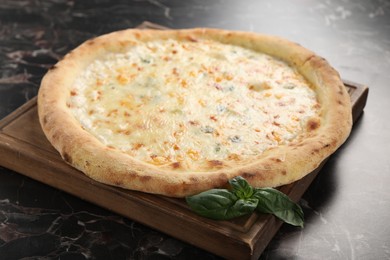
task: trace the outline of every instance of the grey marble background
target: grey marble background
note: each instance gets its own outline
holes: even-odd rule
[[[311,0],[273,1],[235,0],[192,0],[188,1],[148,0],[119,1],[97,0],[76,1],[64,0],[0,0],[0,119],[36,95],[42,77],[48,68],[70,50],[88,38],[112,31],[136,26],[146,20],[173,28],[210,27],[258,32],[282,36],[299,43],[326,58],[340,73],[342,78],[370,86],[368,102],[363,115],[356,124],[348,141],[328,162],[300,202],[305,212],[305,229],[300,229],[284,225],[263,253],[260,259],[390,259],[390,135],[390,1],[336,0],[317,1]],[[133,222],[15,173],[0,166],[0,259],[218,259],[214,255],[137,223]]]

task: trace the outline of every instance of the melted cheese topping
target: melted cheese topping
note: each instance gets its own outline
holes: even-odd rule
[[[109,147],[120,150],[139,160],[163,167],[181,170],[211,170],[229,165],[229,161],[236,165],[252,160],[266,150],[279,145],[285,145],[304,132],[307,120],[318,113],[318,103],[315,93],[305,79],[296,71],[285,63],[270,56],[240,47],[210,41],[194,42],[180,42],[173,40],[139,43],[126,53],[111,53],[89,65],[81,74],[70,90],[68,104],[74,115],[81,123],[84,128]]]

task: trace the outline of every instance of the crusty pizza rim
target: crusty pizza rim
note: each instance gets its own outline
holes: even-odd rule
[[[176,30],[128,29],[107,34],[88,40],[69,53],[44,76],[38,93],[38,110],[40,123],[46,136],[65,161],[91,178],[100,182],[129,189],[175,197],[182,197],[198,193],[205,190],[225,186],[228,180],[240,175],[247,179],[250,184],[257,187],[275,187],[296,181],[313,171],[345,141],[351,131],[352,117],[350,98],[338,74],[326,60],[300,45],[279,37],[248,32],[234,31],[206,28]],[[108,52],[123,52],[138,42],[152,41],[160,39],[175,39],[181,41],[196,41],[200,39],[208,39],[227,44],[233,44],[268,54],[284,61],[296,68],[314,87],[321,106],[321,118],[308,121],[308,134],[306,138],[290,144],[276,147],[266,151],[253,162],[246,165],[206,172],[178,172],[161,169],[153,165],[135,159],[117,150],[107,147],[83,129],[80,123],[74,118],[66,104],[66,100],[70,94],[69,87],[77,75],[81,71],[92,61]]]

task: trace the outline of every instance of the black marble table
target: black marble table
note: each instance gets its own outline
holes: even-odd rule
[[[188,1],[148,0],[119,1],[97,0],[74,1],[68,0],[0,0],[0,120],[35,96],[38,90],[41,78],[50,67],[67,52],[88,38],[112,31],[136,26],[146,20],[172,28],[211,27],[250,31],[278,35],[299,43],[326,58],[340,73],[342,78],[369,86],[370,92],[365,112],[355,125],[349,140],[330,159],[299,202],[305,213],[305,225],[303,229],[283,225],[260,258],[265,259],[390,259],[390,156],[390,84],[390,1],[383,0],[367,1],[337,0],[317,1],[311,0],[275,1],[193,0]],[[0,166],[0,259],[219,259],[215,255],[52,188]]]

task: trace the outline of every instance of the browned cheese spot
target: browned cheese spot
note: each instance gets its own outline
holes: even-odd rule
[[[172,168],[175,169],[181,168],[181,166],[180,162],[173,162],[171,165]]]
[[[308,132],[313,131],[319,128],[320,126],[320,121],[317,119],[310,119],[307,124],[307,130],[310,131]]]

